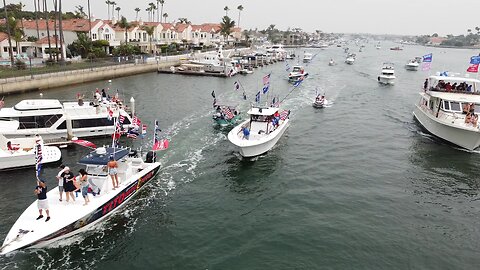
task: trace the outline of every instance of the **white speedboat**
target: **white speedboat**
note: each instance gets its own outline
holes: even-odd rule
[[[272,149],[284,133],[289,124],[289,115],[290,111],[284,111],[280,112],[278,107],[268,107],[264,108],[260,107],[253,107],[247,112],[250,118],[243,122],[231,130],[228,135],[228,138],[230,142],[239,148],[240,154],[244,157],[252,157],[260,155]]]
[[[478,114],[476,107],[480,109],[480,95],[476,94],[480,85],[480,81],[476,79],[459,77],[430,76],[428,80],[429,88],[425,91],[420,92],[420,99],[414,109],[413,114],[416,120],[430,133],[444,140],[469,150],[473,150],[479,147],[480,143],[480,130],[477,122]],[[457,85],[466,84],[469,88],[461,88],[461,90],[447,91],[441,87],[442,83],[459,84]],[[474,108],[470,108],[470,104],[474,104]]]
[[[315,108],[324,108],[327,104],[328,103],[324,96],[322,95],[317,95],[317,96],[314,101],[312,105]]]
[[[405,66],[406,70],[413,71],[417,71],[419,67],[419,63],[414,59],[415,60],[410,60]]]
[[[59,100],[51,99],[33,99],[21,101],[11,108],[4,108],[0,110],[0,121],[1,125],[6,125],[15,121],[20,122],[17,130],[0,130],[1,134],[8,138],[31,137],[37,134],[41,136],[46,143],[59,140],[75,137],[85,138],[86,137],[105,136],[113,134],[114,130],[114,119],[120,116],[124,117],[123,123],[125,128],[130,125],[132,120],[129,114],[125,110],[125,106],[114,102],[103,101],[97,104],[85,101],[82,106],[77,102],[66,102],[62,104]],[[132,97],[131,101],[133,106],[134,99]],[[108,119],[109,113],[113,117]]]
[[[384,63],[382,68],[381,73],[377,78],[379,83],[382,84],[389,85],[393,85],[395,82],[396,76],[395,78],[394,64],[392,63]]]
[[[42,154],[42,159],[41,164],[44,164],[59,161],[61,158],[61,152],[59,148],[54,146],[44,146],[42,138],[40,136],[24,138],[14,138],[8,139],[4,136],[0,134],[0,170],[14,169],[18,169],[30,166],[34,166],[36,163],[36,157],[35,155],[36,149],[40,150]]]
[[[355,56],[356,58],[355,54],[348,54],[345,61],[346,64],[353,65],[355,61]]]
[[[381,47],[380,43],[377,43],[375,46],[376,49],[379,50],[381,49]]]
[[[151,153],[147,157],[146,163],[141,158],[130,156],[130,148],[101,148],[97,149],[81,159],[79,163],[86,166],[89,181],[101,190],[96,196],[89,195],[90,204],[83,206],[84,200],[79,197],[76,201],[67,203],[59,201],[59,190],[48,183],[54,181],[47,181],[48,191],[47,196],[51,218],[47,223],[44,218],[37,220],[38,214],[37,201],[33,202],[20,216],[10,229],[0,250],[4,254],[20,249],[31,248],[42,248],[54,242],[85,231],[106,218],[123,206],[138,193],[143,186],[155,177],[160,167],[160,163],[153,160]],[[112,190],[111,180],[105,169],[111,155],[113,155],[118,164],[118,170],[119,188]],[[27,194],[31,194],[30,189]]]
[[[308,73],[304,70],[303,66],[298,65],[294,65],[296,66],[293,66],[292,70],[289,74],[288,77],[289,81],[296,81],[300,79],[301,77],[305,77],[304,78],[308,76]]]
[[[329,66],[334,66],[336,64],[334,60],[332,59],[330,59],[329,64]]]
[[[239,73],[244,75],[251,74],[254,72],[253,69],[253,67],[251,66],[244,66],[243,69],[240,70]]]
[[[308,63],[312,61],[313,57],[314,56],[310,53],[305,52],[304,54],[303,61],[304,63]]]

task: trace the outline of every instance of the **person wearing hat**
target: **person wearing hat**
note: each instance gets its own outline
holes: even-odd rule
[[[47,217],[45,221],[46,222],[50,220],[49,209],[49,207],[47,197],[47,187],[45,181],[37,177],[37,185],[34,191],[34,194],[36,194],[38,199],[37,201],[37,205],[39,210],[39,215],[36,220],[42,219],[43,215],[42,211],[45,210]]]
[[[71,172],[69,167],[65,167],[65,169],[62,175],[63,179],[63,185],[66,196],[66,201],[69,202],[69,198],[70,196],[74,202],[75,200],[75,196],[74,198],[73,191],[74,191],[78,188],[76,188],[73,181],[75,177],[75,175]]]
[[[117,172],[118,166],[117,162],[115,160],[113,155],[110,155],[109,160],[109,161],[107,164],[108,169],[108,173],[110,176],[112,180],[113,190],[114,190],[119,187],[118,178]]]
[[[64,182],[63,175],[63,174],[67,168],[68,170],[70,169],[63,164],[58,167],[62,169],[58,172],[58,173],[56,177],[58,181],[59,197],[59,201],[62,201],[62,197],[64,189],[63,182]]]

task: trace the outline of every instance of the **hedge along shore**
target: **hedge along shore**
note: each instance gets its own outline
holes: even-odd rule
[[[175,65],[179,65],[180,61],[180,57],[169,57],[170,59],[157,62],[153,60],[151,63],[131,64],[117,65],[93,68],[75,70],[35,75],[31,76],[30,75],[19,77],[0,79],[0,94],[9,94],[28,91],[41,90],[65,86],[70,85],[102,80],[156,71],[158,67],[165,68]]]

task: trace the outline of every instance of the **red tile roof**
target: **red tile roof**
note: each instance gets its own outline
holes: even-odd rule
[[[64,31],[87,32],[90,30],[90,25],[88,19],[72,19],[68,20],[62,20],[62,26]],[[23,27],[26,29],[36,29],[36,24],[35,20],[23,20]],[[47,26],[47,21],[42,19],[38,20],[38,24],[39,30],[46,30]],[[54,29],[54,20],[49,20],[48,25],[49,29]],[[97,19],[97,20],[91,22],[92,28],[102,20]],[[21,25],[21,22],[18,23]],[[58,29],[58,24],[57,27]]]
[[[34,43],[38,44],[48,44],[48,37],[44,37]],[[51,44],[55,44],[56,40],[57,40],[56,36],[51,36],[50,38],[50,42]]]
[[[163,28],[163,29],[167,30],[170,29],[174,29],[174,25],[170,23],[161,23],[161,24]]]
[[[8,39],[8,34],[3,32],[0,32],[0,42],[4,41],[4,40]]]

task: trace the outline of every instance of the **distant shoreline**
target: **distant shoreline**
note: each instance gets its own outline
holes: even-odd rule
[[[438,45],[431,45],[425,44],[427,45],[423,45],[429,47],[442,48],[459,49],[473,49],[480,50],[480,47],[468,46],[458,47],[460,46],[454,46]]]

